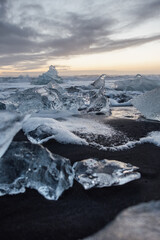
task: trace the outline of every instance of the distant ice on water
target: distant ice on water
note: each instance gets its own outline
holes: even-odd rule
[[[115,84],[115,88],[118,90],[129,91],[138,91],[143,92],[152,90],[158,87],[160,87],[160,79],[154,79],[154,76],[153,76],[150,78],[143,76],[139,74],[138,74],[132,79],[127,79],[119,81],[118,80]]]

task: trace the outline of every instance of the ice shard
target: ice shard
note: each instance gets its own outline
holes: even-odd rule
[[[104,88],[102,86],[99,91],[90,97],[90,103],[87,109],[87,112],[100,112],[107,113],[109,114],[110,112],[109,101],[107,97],[104,92]]]
[[[0,157],[2,157],[2,156],[5,152],[9,146],[13,138],[16,134],[21,128],[22,126],[22,122],[24,117],[16,113],[5,111],[0,111]]]
[[[91,86],[97,89],[104,88],[105,84],[105,81],[106,75],[104,74],[102,75],[89,86]]]
[[[74,144],[87,145],[87,141],[77,136],[71,132],[60,122],[54,119],[34,117],[35,118],[30,118],[26,120],[23,124],[23,130],[29,140],[30,141],[35,144],[42,144],[42,143],[47,141],[50,139],[54,139],[59,142],[65,144]]]
[[[69,160],[63,157],[53,154],[46,149],[39,145],[35,145],[28,142],[12,142],[8,150],[5,154],[1,159],[0,166],[0,195],[11,194],[16,194],[24,192],[26,188],[30,188],[35,189],[42,195],[47,199],[52,200],[57,200],[64,191],[72,186],[73,182],[74,174]]]
[[[122,185],[129,182],[140,178],[141,177],[140,173],[136,171],[139,167],[133,166],[129,163],[124,163],[119,161],[113,160],[106,160],[108,159],[101,160],[91,159],[87,159],[74,163],[73,168],[75,172],[75,178],[86,190],[95,187],[99,188],[112,186],[117,185]]]
[[[160,121],[160,88],[158,88],[140,95],[136,97],[132,100],[132,104],[138,109],[145,118],[153,120],[157,120]]]

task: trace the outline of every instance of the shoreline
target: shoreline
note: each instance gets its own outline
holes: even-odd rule
[[[146,202],[160,199],[160,177],[159,173],[160,165],[160,148],[152,144],[148,143],[138,145],[130,149],[122,151],[102,151],[92,147],[67,144],[67,145],[60,144],[52,139],[43,145],[53,152],[70,159],[72,164],[77,161],[91,157],[102,159],[115,159],[123,162],[127,162],[140,167],[141,179],[120,186],[98,189],[84,190],[81,185],[75,182],[72,188],[64,192],[62,196],[56,201],[50,201],[45,199],[34,190],[28,189],[25,193],[11,196],[4,196],[0,198],[0,235],[2,240],[17,239],[37,239],[68,240],[74,240],[84,238],[95,233],[100,230],[109,223],[124,209],[142,202]],[[160,124],[146,121],[139,121],[124,119],[105,119],[105,123],[123,132],[128,136],[137,139],[144,136],[151,131],[160,131]],[[15,136],[14,141],[20,141],[27,140],[22,131]]]

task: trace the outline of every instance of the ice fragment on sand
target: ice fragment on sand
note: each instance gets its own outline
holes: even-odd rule
[[[147,118],[147,119],[156,120],[160,121],[160,88],[158,88],[143,94],[136,97],[132,100],[133,105],[140,111],[143,116]]]
[[[114,185],[122,185],[126,183],[140,178],[141,174],[135,171],[139,168],[128,163],[127,164],[125,163],[114,160],[106,160],[108,159],[101,160],[91,159],[87,159],[74,163],[73,168],[75,171],[75,178],[84,188],[85,189],[89,189],[95,187],[101,188],[104,187],[108,187]]]
[[[61,143],[68,144],[78,144],[82,145],[82,144],[86,145],[87,144],[86,140],[83,139],[77,136],[71,132],[60,122],[56,120],[48,118],[40,118],[36,117],[34,118],[30,118],[26,121],[25,121],[23,125],[23,129],[28,138],[31,142],[36,144],[40,144],[49,140],[50,139],[54,139],[59,142]]]
[[[57,200],[62,193],[67,189],[72,186],[73,182],[74,174],[69,160],[63,157],[53,154],[44,148],[40,145],[33,145],[27,142],[12,142],[8,150],[5,154],[1,159],[0,168],[0,195],[11,194],[17,194],[25,191],[25,188],[30,188],[35,189],[42,195],[47,199],[52,200]]]
[[[21,129],[22,125],[23,117],[21,115],[11,112],[4,111],[0,111],[0,157],[2,157],[2,156],[5,152],[9,146],[13,138],[20,129]]]

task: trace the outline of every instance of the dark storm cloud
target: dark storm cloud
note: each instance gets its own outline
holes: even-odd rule
[[[4,17],[6,13],[7,9],[7,1],[5,0],[0,0],[0,19]]]
[[[16,54],[21,53],[25,53],[29,52],[36,51],[36,43],[30,38],[36,38],[34,37],[38,35],[36,31],[31,28],[27,27],[24,28],[21,26],[8,22],[7,15],[8,7],[7,3],[9,3],[5,0],[0,0],[0,48],[0,55],[8,55],[16,53]]]
[[[106,52],[144,44],[148,42],[160,40],[160,35],[133,37],[129,39],[116,39],[111,36],[117,33],[120,28],[117,30],[116,26],[121,23],[123,19],[116,19],[116,16],[111,14],[102,14],[95,10],[95,14],[90,15],[85,13],[66,12],[64,16],[59,15],[55,12],[52,18],[48,18],[45,14],[45,11],[39,0],[39,4],[21,4],[19,8],[19,15],[20,19],[19,23],[14,23],[7,18],[7,11],[9,11],[7,0],[0,0],[0,66],[13,65],[17,65],[24,69],[28,68],[32,68],[45,65],[46,61],[52,59],[59,57],[64,57],[76,55]],[[141,1],[136,1],[134,10],[129,8],[127,12],[130,17],[130,26],[147,21],[149,19],[158,16],[160,9],[160,1],[158,0],[151,1],[147,0],[139,0]],[[26,21],[29,25],[25,25]],[[34,22],[38,24],[34,26]]]
[[[33,29],[27,28],[20,28],[20,27],[13,24],[8,23],[1,21],[0,22],[0,34],[1,32],[0,41],[0,53],[1,55],[5,54],[22,53],[34,52],[38,50],[36,42],[32,40],[30,40],[34,38],[38,35]]]
[[[54,39],[47,42],[47,44],[50,48],[54,49],[53,53],[57,56],[65,56],[77,54],[81,54],[87,52],[90,46],[98,43],[102,41],[104,37],[109,36],[112,32],[112,27],[115,21],[112,19],[105,19],[101,17],[88,18],[77,14],[71,14],[68,18],[68,23],[69,23],[66,27],[66,28],[70,34],[70,36],[63,38]]]
[[[160,0],[148,0],[144,1],[141,1],[137,3],[137,7],[134,12],[132,9],[132,11],[136,17],[135,16],[135,21],[136,23],[140,23],[144,21],[148,20],[152,18],[157,18],[155,17],[160,16]]]
[[[95,47],[90,47],[90,42],[88,42],[88,39],[83,39],[85,40],[75,38],[75,40],[73,37],[68,39],[61,39],[54,41],[52,45],[54,46],[55,50],[49,54],[56,56],[60,56],[64,55],[67,56],[85,54],[91,53],[90,54],[96,53],[107,52],[115,50],[122,49],[130,47],[137,46],[154,41],[160,40],[160,35],[155,35],[157,36],[148,37],[136,38],[128,39],[116,40],[112,40],[108,38],[103,39],[103,45],[101,39],[94,39],[95,41],[94,43],[96,44]],[[79,46],[78,48],[76,47]]]
[[[65,28],[70,34],[70,36],[65,38],[57,38],[53,39],[53,36],[43,36],[38,33],[30,28],[21,28],[19,26],[9,23],[4,22],[0,22],[0,32],[2,33],[2,37],[0,39],[0,45],[2,46],[0,49],[0,54],[18,54],[11,57],[10,55],[2,58],[4,59],[0,59],[0,63],[7,64],[12,64],[14,60],[14,62],[25,60],[23,61],[28,61],[32,58],[39,61],[39,54],[35,55],[22,55],[21,53],[31,54],[32,53],[36,53],[41,51],[45,51],[45,54],[43,54],[43,59],[45,56],[47,60],[52,57],[61,56],[67,56],[77,54],[85,53],[91,44],[95,44],[99,41],[102,41],[102,37],[108,35],[113,32],[109,29],[113,24],[114,20],[109,19],[105,19],[98,17],[88,19],[87,17],[83,16],[77,14],[69,13],[67,19],[67,23],[58,23],[59,27]],[[42,37],[42,41],[38,42],[33,40],[33,39],[38,37]]]
[[[23,7],[23,8],[27,10],[32,9],[30,10],[35,9],[37,11],[38,10],[42,11],[41,10],[43,11],[43,7],[39,4],[25,4],[21,6]]]

